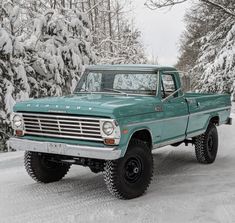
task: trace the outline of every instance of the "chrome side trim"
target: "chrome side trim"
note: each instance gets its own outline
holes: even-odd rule
[[[232,106],[226,106],[228,107],[216,108],[218,109],[213,109],[202,111],[197,112],[193,113],[190,113],[190,116],[194,116],[195,115],[207,113],[212,112],[219,111],[228,110],[229,109],[230,111],[231,107]]]
[[[149,121],[143,122],[134,123],[126,125],[127,127],[130,126],[135,126],[141,124],[139,123],[143,124],[147,124],[160,122],[168,120],[172,120],[182,118],[186,118],[187,117],[188,119],[189,115],[183,115],[185,116],[180,116],[168,118],[161,119],[153,121]]]
[[[159,148],[165,146],[170,145],[174,143],[180,142],[186,139],[184,138],[186,137],[179,137],[179,138],[166,141],[158,143],[153,145],[153,149]]]
[[[204,128],[203,130],[197,131],[186,135],[186,138],[190,138],[201,135],[201,134],[205,133],[206,130]]]
[[[24,139],[14,138],[10,138],[9,143],[10,147],[11,147],[17,150],[25,151],[29,151],[54,154],[71,156],[78,157],[90,158],[108,160],[113,160],[117,159],[121,157],[121,150],[116,147],[95,147],[79,145],[75,145],[60,143],[44,142],[40,141],[36,141]]]
[[[159,148],[164,146],[171,145],[171,144],[179,142],[185,140],[185,139],[194,137],[202,134],[205,133],[205,130],[202,130],[186,135],[186,137],[180,137],[176,139],[171,140],[162,142],[160,143],[154,144],[153,148],[156,149],[154,148]]]
[[[143,124],[147,124],[160,122],[168,120],[172,120],[182,118],[188,117],[200,114],[209,113],[209,112],[222,111],[227,109],[231,109],[231,106],[227,106],[227,107],[218,108],[216,109],[212,109],[204,111],[197,112],[188,114],[188,115],[179,116],[175,117],[166,118],[153,121],[142,122],[134,123],[133,123],[126,125],[127,127],[130,126],[135,126],[141,124],[139,123]]]

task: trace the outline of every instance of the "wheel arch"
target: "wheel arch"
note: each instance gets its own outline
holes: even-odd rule
[[[205,124],[203,129],[205,133],[210,123],[215,124],[213,125],[219,126],[220,124],[220,119],[219,114],[212,114],[214,115],[210,115],[206,123]]]
[[[122,153],[122,156],[124,156],[132,139],[138,139],[143,141],[146,142],[149,148],[152,149],[153,143],[153,138],[152,133],[150,129],[146,127],[142,127],[144,128],[140,128],[132,130],[132,131],[129,135],[129,137],[127,141],[126,145]]]
[[[220,119],[219,114],[216,113],[211,115],[208,117],[207,123],[206,121],[204,128],[204,131],[206,131],[210,123],[215,124],[217,126],[221,125],[220,124]]]
[[[218,114],[211,116],[209,120],[208,126],[210,122],[211,123],[212,123],[216,125],[217,127],[220,123],[220,118]]]

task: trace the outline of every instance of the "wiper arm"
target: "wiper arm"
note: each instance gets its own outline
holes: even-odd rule
[[[104,88],[104,90],[106,90],[116,92],[121,94],[125,94],[127,96],[129,95],[125,92],[118,90],[110,88]]]

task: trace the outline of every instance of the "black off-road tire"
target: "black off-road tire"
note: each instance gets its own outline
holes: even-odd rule
[[[208,164],[210,164],[214,162],[216,158],[218,149],[218,133],[215,124],[211,123],[210,123],[205,133],[200,135],[199,136],[195,138],[195,151],[196,157],[199,163]]]
[[[151,181],[153,174],[153,159],[152,155],[151,150],[146,143],[140,140],[134,139],[130,142],[127,152],[124,157],[117,160],[109,161],[105,162],[104,173],[104,179],[107,187],[111,194],[121,199],[130,199],[138,197],[142,195],[147,189]]]
[[[24,161],[25,169],[31,178],[38,182],[44,183],[48,183],[58,181],[62,179],[67,173],[69,170],[71,165],[70,164],[58,163],[48,160],[48,155],[46,154],[28,151],[25,152]]]
[[[102,170],[97,168],[91,167],[89,167],[91,171],[92,172],[96,174],[102,172]]]

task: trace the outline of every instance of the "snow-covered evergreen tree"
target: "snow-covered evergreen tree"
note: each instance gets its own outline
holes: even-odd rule
[[[14,4],[10,1],[6,1],[1,3],[0,8],[0,18],[1,22],[0,33],[0,91],[1,95],[0,100],[0,117],[4,119],[9,118],[9,115],[16,100],[20,100],[25,99],[29,97],[30,89],[27,76],[26,74],[24,61],[25,57],[25,51],[23,46],[22,37],[19,33],[19,28],[22,23],[20,16],[20,9],[18,5]]]
[[[186,15],[186,21],[187,27],[182,36],[180,50],[181,54],[177,66],[181,70],[188,73],[192,79],[192,87],[200,91],[213,92],[230,92],[234,91],[235,83],[235,13],[235,7],[234,0],[200,0],[193,2],[192,8]],[[146,0],[145,5],[152,10],[166,8],[170,8],[174,6],[185,2],[189,2],[189,0]]]
[[[128,24],[127,25],[123,27],[121,31],[121,35],[118,36],[118,38],[112,40],[112,51],[106,50],[102,50],[102,44],[98,47],[97,48],[99,63],[104,63],[104,64],[108,63],[113,64],[141,64],[146,63],[147,60],[146,57],[143,46],[140,39],[141,38],[141,34],[136,28],[133,32]],[[109,41],[111,40],[106,40],[102,43],[105,43],[105,41]]]
[[[186,15],[187,29],[182,38],[181,51],[181,55],[178,62],[178,68],[189,73],[193,81],[192,84],[193,88],[205,92],[231,92],[234,90],[235,76],[235,17],[228,13],[224,13],[224,11],[217,7],[213,7],[212,5],[206,5],[202,3],[196,3],[193,7]],[[234,5],[232,1],[227,1],[227,8],[234,9]]]
[[[91,46],[91,38],[89,28],[89,22],[87,16],[79,11],[68,10],[64,10],[63,14],[58,12],[55,10],[50,10],[43,15],[35,19],[34,23],[33,32],[29,39],[25,42],[26,48],[32,55],[32,67],[38,80],[38,75],[40,78],[39,87],[37,91],[39,95],[37,96],[48,95],[59,95],[72,93],[82,72],[84,69],[84,65],[96,62],[95,61],[95,56]]]
[[[105,0],[99,2],[95,4],[92,4],[92,1],[88,1],[88,7],[94,7],[93,10],[89,10],[90,18],[92,26],[93,39],[98,63],[107,63],[112,64],[131,63],[135,64],[138,63],[146,63],[147,60],[141,40],[141,35],[140,31],[133,26],[127,18],[126,9],[127,11],[129,0],[121,2],[117,0]]]
[[[63,10],[53,9],[47,11],[42,15],[35,11],[33,14],[34,18],[29,28],[23,26],[22,30],[26,29],[28,32],[18,32],[19,28],[24,25],[28,25],[27,21],[24,17],[22,12],[18,6],[10,1],[4,1],[0,6],[1,11],[0,46],[0,91],[1,95],[0,100],[0,117],[9,121],[9,116],[16,101],[24,100],[30,98],[46,96],[67,94],[72,92],[76,85],[85,65],[95,62],[95,56],[92,47],[92,39],[90,33],[90,24],[86,15],[78,10],[67,9],[63,8]]]
[[[214,30],[208,33],[202,40],[202,44],[201,51],[196,62],[197,63],[194,67],[192,71],[195,75],[196,78],[199,78],[199,81],[195,81],[195,87],[202,91],[217,92],[225,92],[229,93],[233,91],[233,84],[235,81],[235,19],[227,18],[222,20],[220,25]],[[200,71],[202,75],[198,76]]]
[[[91,0],[84,1],[74,0],[6,0],[0,0],[0,118],[9,124],[9,117],[15,103],[30,98],[34,98],[48,96],[59,96],[63,94],[70,94],[74,89],[84,69],[85,65],[93,63],[142,63],[146,62],[144,51],[140,38],[140,32],[132,26],[129,23],[124,12],[125,6],[118,1],[105,0],[96,2]]]

